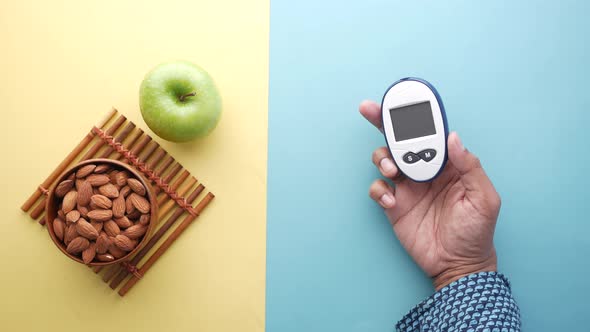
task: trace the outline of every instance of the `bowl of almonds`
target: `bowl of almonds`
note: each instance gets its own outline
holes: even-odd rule
[[[155,225],[157,216],[157,206],[156,195],[147,181],[136,171],[124,163],[108,159],[93,159],[81,162],[62,174],[55,187],[50,190],[46,208],[49,234],[52,240],[61,251],[73,260],[91,266],[99,266],[113,264],[124,260],[139,250],[146,242]]]

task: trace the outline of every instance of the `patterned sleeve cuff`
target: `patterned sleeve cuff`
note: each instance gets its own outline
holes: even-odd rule
[[[433,332],[437,331],[462,332],[520,332],[520,316],[519,309],[511,294],[510,284],[506,277],[496,272],[482,272],[465,276],[443,288],[422,302],[414,308],[396,324],[396,330],[400,332]]]

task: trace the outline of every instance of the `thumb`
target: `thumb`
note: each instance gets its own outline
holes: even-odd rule
[[[463,184],[466,189],[466,196],[478,209],[482,209],[493,214],[497,215],[500,205],[500,199],[493,185],[483,169],[479,160],[474,154],[465,149],[457,133],[453,131],[448,137],[448,154],[449,160],[459,173]]]

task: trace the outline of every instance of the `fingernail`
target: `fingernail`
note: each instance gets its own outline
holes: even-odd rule
[[[387,194],[382,195],[382,196],[380,199],[381,204],[384,208],[388,208],[392,206],[394,202],[393,199],[394,198],[390,196],[392,195],[385,193]]]
[[[383,171],[387,172],[391,172],[394,168],[395,167],[392,161],[388,158],[384,158],[380,161],[380,165]]]

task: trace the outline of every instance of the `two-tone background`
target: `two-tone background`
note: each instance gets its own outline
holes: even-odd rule
[[[365,98],[379,100],[390,82],[409,75],[426,78],[437,87],[446,105],[450,128],[459,132],[468,148],[478,154],[504,200],[496,236],[500,268],[511,280],[526,331],[582,330],[589,324],[587,275],[590,271],[589,145],[590,97],[587,79],[590,74],[588,4],[583,1],[401,1],[371,0],[356,2],[299,0],[95,1],[0,1],[0,253],[0,330],[22,331],[391,331],[396,320],[432,291],[429,281],[403,252],[378,206],[367,197],[368,185],[378,176],[369,159],[373,149],[384,144],[383,137],[357,114],[357,104]],[[206,139],[188,144],[160,143],[218,196],[215,202],[123,300],[86,269],[60,255],[43,229],[19,210],[21,203],[86,132],[112,105],[146,130],[138,110],[138,87],[144,74],[158,62],[176,59],[190,60],[206,68],[216,80],[224,100],[224,112],[218,128]]]

